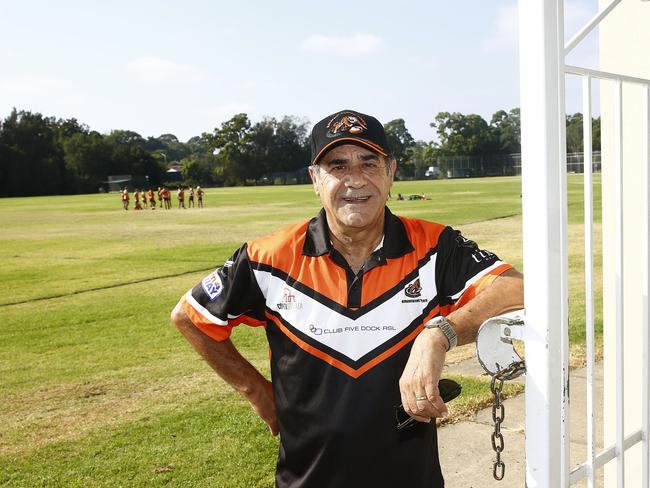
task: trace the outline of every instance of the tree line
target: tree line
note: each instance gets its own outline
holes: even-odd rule
[[[27,111],[13,109],[9,116],[0,122],[0,196],[17,196],[88,193],[107,188],[108,175],[131,175],[139,177],[153,187],[166,184],[168,163],[178,161],[186,184],[223,185],[264,184],[300,172],[304,175],[310,156],[309,140],[310,122],[302,118],[287,116],[281,118],[267,117],[253,124],[245,113],[237,114],[213,130],[181,142],[173,133],[145,138],[131,130],[114,130],[107,134],[97,132],[75,119],[61,119]],[[506,155],[520,152],[520,115],[518,107],[509,111],[498,110],[488,123],[480,115],[444,112],[438,113],[430,125],[436,132],[437,141],[414,140],[403,119],[392,120],[384,124],[389,144],[398,163],[398,178],[405,179],[422,176],[427,167],[444,165],[444,158],[452,156]],[[582,114],[567,115],[567,152],[582,152]],[[593,120],[594,150],[600,150],[600,119]]]

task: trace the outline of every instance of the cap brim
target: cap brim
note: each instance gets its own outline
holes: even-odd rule
[[[388,158],[388,153],[380,146],[376,144],[361,138],[355,138],[345,137],[343,138],[339,138],[332,141],[321,149],[317,155],[312,162],[312,164],[317,164],[320,159],[326,152],[334,147],[346,142],[363,146],[368,148]]]

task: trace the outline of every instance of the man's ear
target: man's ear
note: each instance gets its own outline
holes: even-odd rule
[[[314,165],[310,165],[308,168],[309,172],[316,195],[319,195],[319,190],[317,182],[319,177],[320,176],[316,174],[319,170],[320,169],[314,167]]]
[[[396,173],[397,165],[396,160],[395,158],[391,158],[390,165],[391,178],[394,182],[394,180]]]

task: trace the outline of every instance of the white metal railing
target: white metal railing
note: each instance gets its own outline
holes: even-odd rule
[[[588,488],[593,488],[595,484],[594,460],[595,456],[595,423],[594,406],[595,394],[593,386],[595,363],[595,334],[594,311],[594,271],[593,254],[594,250],[593,241],[593,184],[591,164],[585,164],[584,181],[584,231],[585,241],[584,245],[585,257],[585,309],[587,369],[587,440]],[[591,108],[591,75],[587,74],[583,79],[583,142],[586,154],[591,154],[592,139]]]
[[[617,488],[625,487],[625,452],[638,443],[642,444],[642,487],[650,487],[649,450],[650,363],[649,302],[650,251],[648,242],[650,229],[648,192],[650,185],[650,80],[564,64],[565,56],[622,1],[613,0],[586,24],[565,46],[564,41],[563,0],[519,0],[521,93],[523,222],[526,320],[526,487],[558,488],[568,486],[586,478],[589,488],[595,487],[597,470],[616,457]],[[609,162],[615,170],[615,233],[616,435],[614,444],[596,453],[594,406],[595,402],[594,381],[595,358],[592,145],[592,80],[604,80],[615,84],[614,113],[614,160]],[[566,75],[582,76],[583,96],[585,272],[585,305],[587,360],[587,460],[574,469],[569,471],[568,314],[567,208],[565,150],[564,79]],[[643,353],[642,364],[642,426],[625,436],[624,343],[625,334],[623,254],[623,83],[643,86],[643,99],[642,286]]]
[[[642,200],[643,212],[641,251],[643,255],[641,262],[643,267],[642,274],[642,282],[643,310],[641,316],[643,323],[643,389],[642,393],[643,397],[642,426],[644,435],[641,455],[643,460],[642,486],[650,486],[650,468],[648,467],[650,456],[650,413],[650,318],[648,299],[648,282],[650,274],[650,249],[647,244],[650,237],[650,201],[648,195],[650,189],[650,85],[645,85],[643,92],[642,113],[643,149],[642,147],[643,169],[642,173],[645,189]]]
[[[565,72],[583,76],[583,135],[586,153],[590,153],[591,143],[591,77],[614,81],[616,85],[614,109],[615,121],[614,135],[615,139],[615,159],[613,163],[616,168],[616,247],[616,372],[617,382],[616,399],[616,443],[596,455],[594,433],[594,355],[593,281],[593,198],[591,173],[585,170],[584,182],[585,268],[587,346],[587,460],[570,473],[570,484],[576,483],[587,476],[589,488],[595,487],[595,470],[616,457],[617,461],[617,485],[623,487],[625,482],[625,451],[639,442],[643,443],[643,486],[648,486],[648,442],[646,433],[650,431],[648,427],[648,382],[649,378],[648,355],[648,287],[648,188],[650,184],[648,177],[648,125],[648,92],[650,88],[650,80],[641,79],[592,70],[567,66]],[[642,249],[643,277],[643,345],[643,420],[641,428],[624,438],[624,360],[623,253],[623,155],[622,142],[623,134],[622,85],[623,81],[644,86],[643,105],[643,178],[644,184],[643,199]]]
[[[562,142],[565,123],[563,98],[564,82],[560,52],[563,47],[563,33],[558,20],[562,18],[562,2],[537,0],[520,0],[519,4],[522,171],[522,215],[525,283],[524,294],[526,313],[525,347],[527,368],[525,397],[526,409],[525,427],[526,481],[528,487],[558,488],[563,485],[562,469],[566,469],[565,454],[566,435],[563,429],[568,369],[564,363],[562,349],[563,337],[567,337],[567,296],[563,286],[558,286],[564,274],[566,258],[565,182],[566,170],[560,162],[564,160]]]

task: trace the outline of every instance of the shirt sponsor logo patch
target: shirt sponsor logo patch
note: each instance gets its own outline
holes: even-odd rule
[[[203,279],[201,284],[204,291],[211,301],[213,301],[222,293],[223,289],[223,285],[220,276],[216,270]]]
[[[285,287],[283,293],[282,299],[277,305],[278,310],[287,310],[302,309],[303,307],[303,303],[297,301],[295,294],[292,292],[290,288]]]
[[[335,334],[348,333],[371,332],[394,331],[396,330],[395,326],[385,325],[355,325],[333,328],[321,328],[317,327],[313,324],[309,324],[309,330],[312,334],[317,336],[322,335]]]
[[[417,279],[408,285],[406,287],[404,291],[405,291],[405,295],[410,298],[416,298],[420,297],[422,289],[419,278],[417,278]]]
[[[425,298],[421,298],[422,291],[422,287],[420,283],[420,278],[418,277],[412,282],[407,285],[404,290],[404,294],[406,295],[407,299],[402,300],[402,303],[427,302],[428,300]]]

